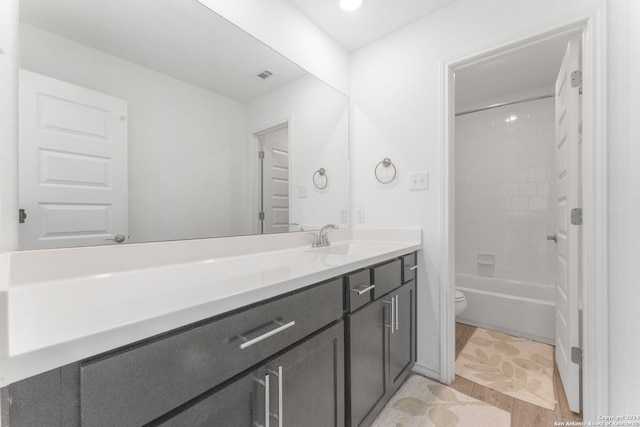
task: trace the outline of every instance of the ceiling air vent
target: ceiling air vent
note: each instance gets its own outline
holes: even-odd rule
[[[265,80],[273,76],[273,72],[267,69],[265,69],[257,74],[257,77],[263,80]]]

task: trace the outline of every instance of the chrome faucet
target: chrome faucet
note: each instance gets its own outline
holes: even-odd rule
[[[328,224],[328,225],[323,226],[319,232],[318,235],[317,239],[314,239],[314,243],[313,243],[312,247],[323,247],[330,246],[330,243],[327,236],[328,231],[337,229],[338,227],[332,224]]]

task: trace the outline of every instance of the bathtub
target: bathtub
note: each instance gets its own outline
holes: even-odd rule
[[[468,274],[456,273],[456,288],[465,294],[468,305],[467,309],[455,318],[457,322],[492,330],[497,330],[510,335],[521,337],[553,345],[555,344],[555,302],[556,292],[555,285],[550,285],[480,276]]]

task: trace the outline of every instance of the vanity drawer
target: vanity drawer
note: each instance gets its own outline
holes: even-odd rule
[[[402,268],[400,259],[398,259],[373,267],[373,283],[376,285],[374,290],[376,299],[386,294],[401,285],[401,279],[402,281],[401,272]]]
[[[343,300],[342,278],[338,278],[293,294],[242,310],[205,324],[160,337],[143,345],[90,360],[82,364],[80,385],[82,426],[137,426],[147,423],[267,358],[342,316]]]
[[[348,309],[352,312],[371,301],[373,296],[373,289],[371,279],[371,269],[365,269],[354,273],[347,275],[347,284],[346,288],[347,292],[347,303]]]
[[[415,280],[416,276],[417,266],[417,257],[415,252],[410,254],[409,254],[402,257],[403,270],[402,271],[402,283],[406,283],[410,281]]]

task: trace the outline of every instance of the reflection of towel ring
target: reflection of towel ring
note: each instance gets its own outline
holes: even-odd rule
[[[396,167],[389,158],[385,158],[377,164],[374,170],[374,174],[376,178],[380,183],[385,184],[391,183],[396,177],[397,172]],[[393,169],[393,175],[390,179],[385,181],[379,178],[378,170],[381,165],[385,168],[392,167]]]
[[[318,189],[321,190],[326,188],[328,184],[328,177],[324,168],[320,168],[313,174],[313,178],[312,178],[314,186]],[[320,177],[324,177],[324,185],[320,185],[317,180],[318,175]]]

